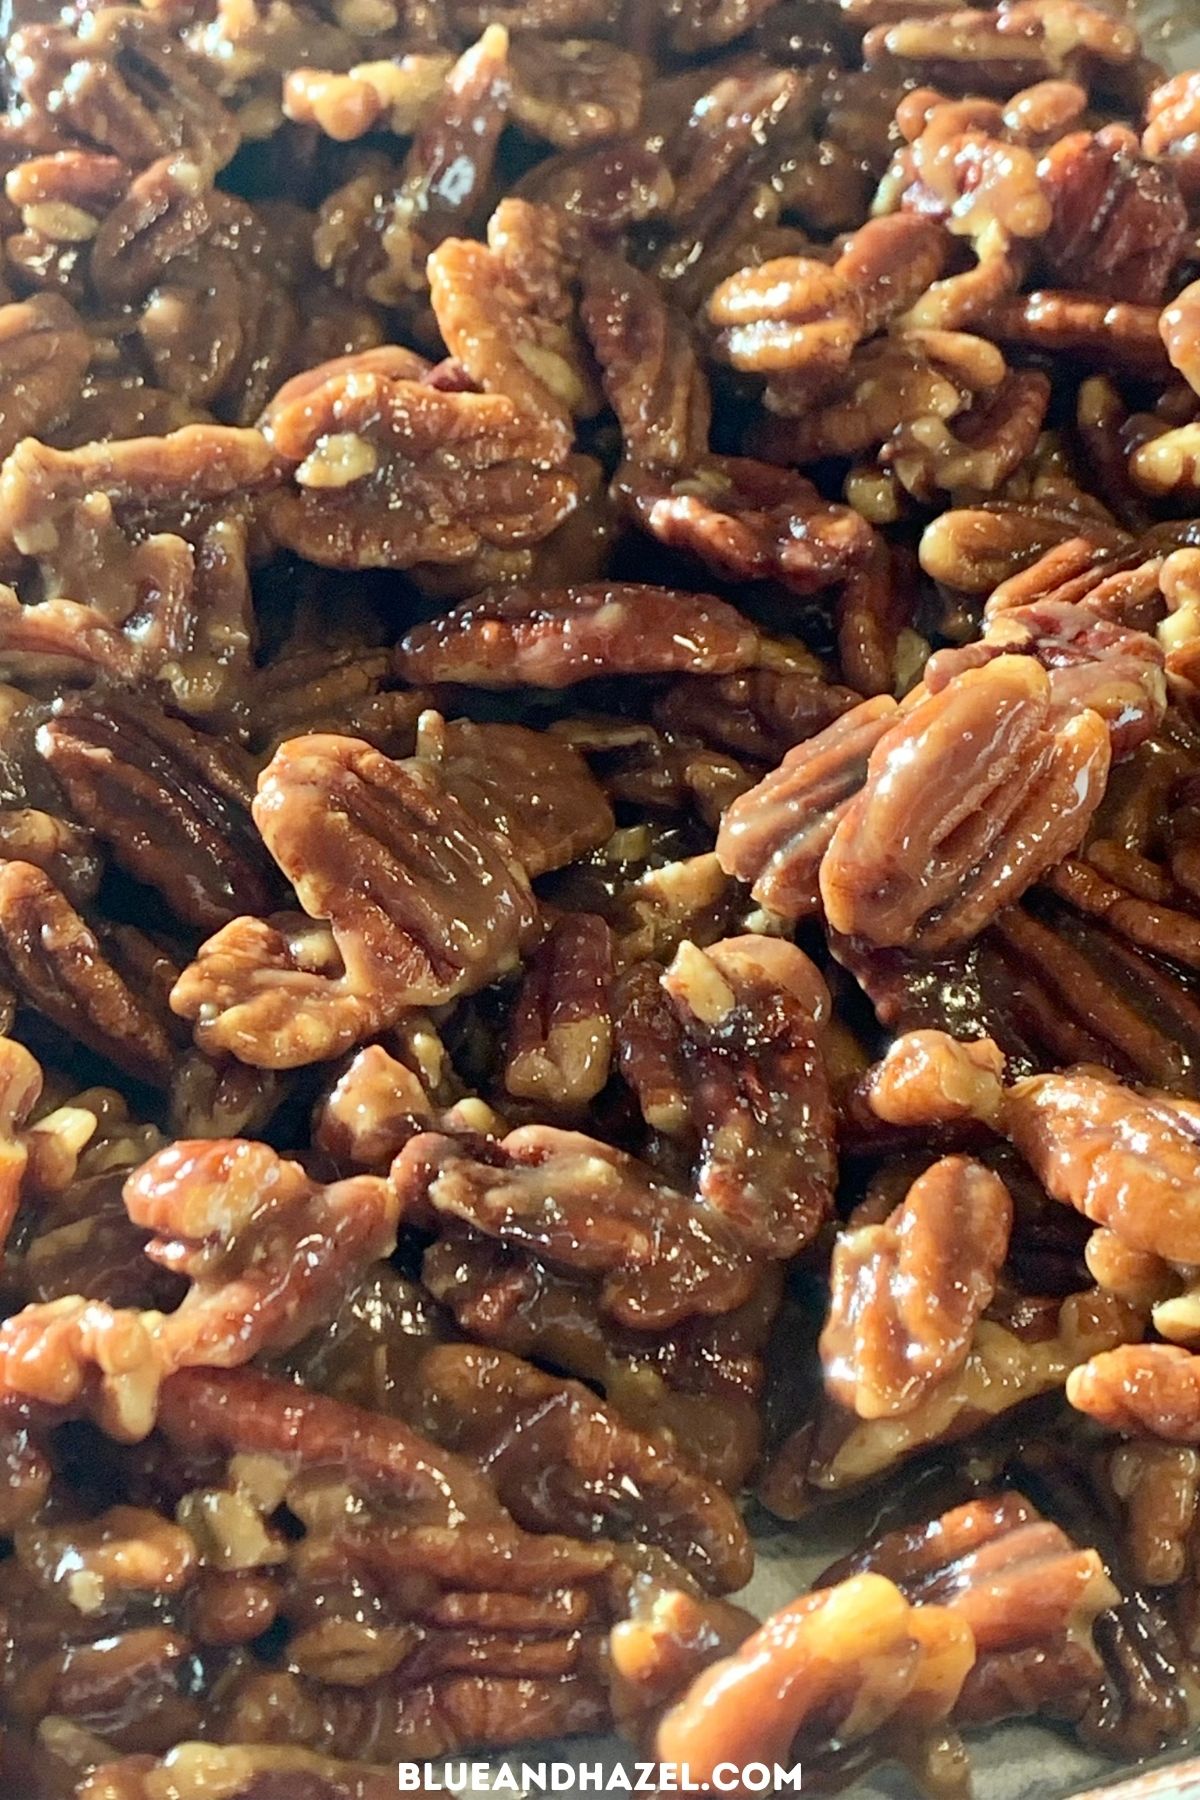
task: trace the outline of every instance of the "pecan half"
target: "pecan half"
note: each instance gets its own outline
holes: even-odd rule
[[[688,469],[707,452],[711,410],[709,389],[692,343],[686,320],[667,304],[654,281],[617,256],[591,252],[582,263],[582,319],[601,370],[605,393],[620,423],[625,458],[650,467],[672,472]]]
[[[1172,1443],[1189,1444],[1200,1442],[1200,1357],[1177,1345],[1157,1344],[1125,1345],[1096,1356],[1072,1372],[1067,1383],[1067,1396],[1072,1405],[1109,1427],[1130,1434],[1146,1434]]]
[[[5,397],[0,412],[0,457],[8,455],[22,438],[53,428],[70,408],[93,352],[84,324],[65,300],[54,294],[41,294],[19,303],[0,307],[0,366],[5,382]]]
[[[511,117],[532,136],[564,150],[634,130],[642,107],[643,74],[640,59],[617,45],[589,39],[570,37],[556,41],[518,34],[509,46],[512,82]]]
[[[397,650],[397,669],[405,679],[420,682],[451,680],[486,688],[525,686],[557,688],[596,675],[668,673],[676,669],[721,674],[747,666],[755,659],[759,639],[753,626],[729,605],[713,597],[635,584],[600,584],[536,590],[522,587],[489,589],[434,621],[411,630]]]
[[[995,1293],[998,1272],[1007,1254],[1013,1204],[1003,1182],[981,1164],[959,1156],[938,1161],[915,1182],[902,1203],[882,1225],[865,1225],[840,1233],[833,1252],[830,1307],[819,1345],[826,1387],[840,1403],[866,1419],[910,1411],[943,1379],[965,1363],[977,1320]]]
[[[511,1094],[556,1105],[579,1106],[596,1097],[608,1079],[612,1040],[608,992],[612,969],[611,936],[607,923],[593,914],[567,915],[555,924],[528,964],[509,1022],[503,1083]]]

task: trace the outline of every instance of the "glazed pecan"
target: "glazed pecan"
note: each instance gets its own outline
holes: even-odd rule
[[[152,999],[136,995],[106,954],[99,939],[48,876],[27,862],[0,863],[0,949],[7,972],[25,999],[62,1029],[136,1079],[165,1086],[174,1057],[166,1027]]]
[[[228,1140],[177,1142],[149,1159],[125,1182],[124,1199],[131,1220],[154,1235],[144,1249],[155,1262],[192,1280],[182,1304],[158,1325],[158,1344],[167,1366],[236,1366],[265,1347],[288,1348],[335,1308],[348,1282],[394,1246],[399,1207],[388,1182],[367,1174],[323,1188],[309,1179],[299,1164],[283,1160],[265,1144]]]
[[[502,1351],[444,1344],[427,1352],[419,1367],[414,1416],[435,1441],[476,1463],[490,1477],[518,1524],[532,1531],[557,1530],[582,1539],[604,1536],[655,1544],[677,1560],[708,1591],[724,1593],[743,1585],[752,1564],[748,1537],[732,1500],[690,1469],[684,1449],[674,1450],[669,1439],[632,1431],[582,1384],[553,1377]]]
[[[260,921],[236,920],[208,943],[174,988],[172,1006],[194,1022],[201,1047],[232,1053],[259,1066],[285,1067],[326,1057],[396,1019],[407,1008],[450,997],[486,983],[512,964],[535,933],[536,913],[526,874],[507,839],[476,822],[428,761],[394,762],[360,741],[319,735],[288,741],[261,775],[253,815],[266,843],[312,918],[328,920],[336,950],[334,964],[305,971],[279,932]],[[299,979],[279,981],[289,964]],[[357,870],[353,886],[346,885],[346,869]]]
[[[689,469],[708,449],[711,403],[708,386],[693,345],[686,320],[664,300],[655,282],[620,258],[606,252],[589,252],[581,266],[582,294],[581,315],[602,373],[604,390],[620,424],[625,458],[670,473]]]
[[[685,941],[662,977],[664,995],[678,1023],[674,1096],[662,1081],[666,1034],[651,1020],[649,1039],[659,1053],[649,1064],[638,1052],[644,1040],[624,1038],[622,1066],[655,1124],[671,1129],[670,1113],[678,1113],[697,1142],[696,1194],[732,1227],[741,1241],[762,1256],[788,1258],[813,1239],[830,1210],[834,1175],[831,1110],[820,1046],[821,1031],[829,1012],[828,992],[817,970],[798,948],[778,939],[750,935],[724,939],[703,950]]]
[[[218,744],[148,706],[140,708],[114,697],[103,709],[85,700],[62,702],[38,732],[37,747],[61,782],[77,814],[110,846],[119,865],[162,892],[180,919],[209,931],[230,920],[241,907],[269,911],[274,892],[269,863],[249,816],[252,790],[232,758]]]
[[[383,124],[396,135],[413,134],[438,97],[454,60],[448,51],[410,51],[390,59],[359,63],[343,73],[312,67],[293,67],[284,75],[283,106],[286,116],[298,124],[316,124],[330,138],[342,142],[356,139]]]
[[[886,1718],[928,1728],[951,1712],[976,1654],[970,1626],[947,1607],[910,1605],[898,1588],[881,1575],[863,1573],[794,1601],[777,1612],[732,1655],[704,1672],[658,1725],[656,1753],[666,1760],[686,1760],[697,1779],[709,1779],[720,1763],[741,1766],[755,1754],[784,1761],[801,1745],[809,1755],[828,1737],[847,1744]]]
[[[499,1144],[481,1142],[475,1147],[432,1134],[413,1139],[401,1153],[391,1171],[405,1209],[425,1210],[430,1216],[461,1220],[484,1234],[540,1254],[553,1265],[592,1274],[599,1279],[603,1306],[617,1321],[642,1329],[666,1328],[694,1313],[716,1314],[742,1303],[753,1289],[757,1270],[754,1257],[730,1222],[671,1190],[633,1157],[582,1134],[532,1124],[512,1132]]]
[[[30,1053],[21,1045],[8,1037],[0,1037],[0,1256],[30,1176],[52,1176],[49,1186],[66,1186],[73,1171],[74,1156],[59,1126],[69,1126],[74,1149],[81,1148],[95,1129],[95,1117],[78,1108],[78,1119],[49,1117],[31,1130],[25,1129],[42,1092],[42,1069]],[[65,1167],[55,1170],[54,1164],[61,1161],[63,1151],[69,1156]]]
[[[507,397],[519,411],[558,428],[564,455],[571,447],[574,418],[594,415],[601,405],[575,322],[576,257],[563,214],[514,198],[503,201],[489,222],[486,247],[468,239],[447,238],[428,261],[431,304],[446,346],[480,388]]]
[[[774,579],[801,595],[829,586],[851,574],[872,552],[871,530],[853,509],[830,504],[800,475],[745,458],[706,456],[675,479],[650,467],[624,464],[615,477],[615,489],[638,522],[668,548],[692,553],[723,580]]]
[[[270,527],[280,543],[324,567],[359,568],[455,563],[477,554],[482,546],[519,547],[542,539],[574,508],[575,483],[559,468],[565,449],[559,427],[520,413],[505,395],[446,391],[360,366],[357,357],[346,366],[313,369],[287,383],[272,400],[262,423],[269,444],[292,467],[292,483],[270,503]]]
[[[824,1571],[822,1585],[865,1571],[876,1572],[895,1582],[911,1603],[944,1605],[969,1625],[978,1655],[955,1704],[955,1718],[974,1724],[1033,1710],[1071,1719],[1078,1715],[1103,1680],[1103,1664],[1092,1634],[1098,1619],[1120,1598],[1095,1548],[1078,1548],[1059,1525],[1043,1518],[1018,1493],[1004,1492],[991,1499],[970,1502],[922,1525],[888,1534]]]
[[[0,417],[0,456],[7,456],[23,437],[45,431],[57,424],[70,408],[92,354],[92,344],[83,323],[65,300],[54,294],[38,294],[26,301],[0,307],[0,366],[5,378],[5,397]]]
[[[818,873],[839,821],[864,783],[871,754],[897,718],[896,704],[889,696],[881,696],[862,703],[787,753],[778,769],[727,808],[717,840],[717,854],[725,872],[751,884],[754,898],[785,919],[796,919],[819,909]]]
[[[894,1126],[922,1128],[972,1119],[990,1122],[998,1117],[1003,1099],[1004,1057],[988,1038],[962,1043],[939,1030],[910,1030],[897,1037],[879,1062],[864,1072],[841,1106],[848,1117],[867,1116]]]
[[[1092,366],[1151,378],[1163,376],[1168,371],[1159,332],[1158,307],[1086,296],[1064,289],[1039,289],[991,303],[977,324],[1002,342],[1045,352],[1064,351]]]
[[[876,26],[865,37],[863,51],[868,65],[878,57],[917,63],[926,79],[962,86],[964,78],[977,90],[984,88],[1007,97],[1017,87],[1048,78],[1073,77],[1097,64],[1118,69],[1138,55],[1138,36],[1133,26],[1082,0],[1061,7],[1052,0],[1003,0],[994,10],[934,12],[905,17],[901,24]]]
[[[1147,1434],[1171,1443],[1190,1444],[1200,1441],[1200,1357],[1177,1345],[1156,1343],[1144,1345],[1124,1345],[1096,1356],[1072,1372],[1067,1383],[1067,1396],[1072,1405],[1103,1423],[1106,1427],[1133,1435]]]
[[[552,1105],[578,1106],[594,1099],[608,1079],[612,1039],[608,991],[612,967],[611,936],[607,923],[593,914],[568,914],[557,922],[530,959],[509,1022],[503,1081],[509,1093],[526,1099],[541,1099]]]
[[[916,942],[933,951],[974,935],[983,924],[1063,855],[1077,846],[1102,795],[1110,760],[1109,733],[1098,715],[1084,710],[1056,726],[1048,678],[1032,659],[1003,656],[919,701],[889,727],[870,752],[866,783],[837,822],[821,863],[820,886],[827,918],[834,929],[882,943]],[[944,815],[931,830],[924,774],[935,762],[951,793]],[[970,755],[971,766],[946,773],[947,744]],[[908,813],[919,794],[919,810],[928,823],[918,842]],[[954,842],[955,828],[966,822],[967,837]]]
[[[0,1324],[0,1401],[7,1412],[15,1407],[49,1409],[52,1416],[91,1415],[106,1433],[121,1441],[136,1442],[154,1425],[156,1400],[166,1363],[156,1338],[162,1315],[113,1308],[75,1296],[23,1309]]]
[[[1136,137],[1125,127],[1109,124],[1096,133],[1078,132],[1062,138],[1045,153],[1038,175],[1049,192],[1054,216],[1039,248],[1051,271],[1064,285],[1137,305],[1161,305],[1169,278],[1181,254],[1187,231],[1187,211],[1169,165],[1155,165],[1138,156]]]
[[[1129,547],[1130,535],[1117,525],[1061,508],[991,500],[977,507],[949,509],[924,530],[920,548],[921,564],[927,575],[964,594],[991,594],[999,585],[1062,545],[1078,544],[1082,533],[1089,547],[1088,565]]]
[[[667,212],[675,187],[662,154],[640,136],[614,138],[606,143],[550,156],[525,173],[515,188],[519,197],[555,208],[597,240],[611,241],[636,224],[660,217]]]
[[[1097,1224],[1115,1231],[1132,1249],[1151,1252],[1182,1264],[1200,1260],[1200,1236],[1190,1210],[1200,1152],[1196,1126],[1187,1109],[1176,1110],[1167,1098],[1144,1098],[1118,1083],[1092,1074],[1070,1073],[1019,1080],[1005,1096],[1001,1126],[1053,1196],[1073,1206]]]
[[[510,116],[530,135],[563,150],[634,131],[642,108],[643,70],[638,57],[612,43],[571,37],[554,41],[535,36],[515,35],[510,46],[511,97]]]
[[[1186,197],[1193,201],[1200,192],[1200,83],[1194,70],[1171,77],[1153,90],[1146,103],[1142,148],[1145,155],[1162,161],[1175,176]]]
[[[859,1226],[840,1233],[833,1251],[830,1307],[819,1345],[826,1386],[836,1399],[865,1419],[909,1412],[941,1381],[965,1363],[977,1321],[995,1293],[998,1272],[1007,1254],[1013,1204],[1003,1182],[982,1164],[963,1157],[947,1157],[932,1165],[910,1188],[904,1200],[883,1224]]]
[[[411,630],[397,648],[397,672],[410,681],[456,681],[478,687],[563,687],[593,675],[669,673],[678,669],[721,674],[748,666],[755,660],[759,639],[755,628],[729,605],[713,597],[635,584],[598,584],[554,589],[499,588],[485,591],[439,618]]]

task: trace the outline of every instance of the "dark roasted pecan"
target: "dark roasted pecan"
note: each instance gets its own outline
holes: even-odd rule
[[[65,300],[53,294],[41,294],[21,303],[0,307],[0,366],[5,376],[5,396],[0,417],[0,456],[7,456],[21,438],[51,429],[69,411],[93,351],[85,326]]]
[[[1135,135],[1124,126],[1110,125],[1095,133],[1081,132],[1062,138],[1047,151],[1038,173],[1050,196],[1054,215],[1040,247],[1052,276],[1064,285],[1137,305],[1161,305],[1169,277],[1182,253],[1187,230],[1187,212],[1169,165],[1156,165],[1140,158]]]
[[[507,839],[479,823],[454,796],[434,765],[422,759],[395,762],[358,740],[317,735],[288,741],[261,776],[253,814],[265,841],[312,919],[328,921],[337,952],[333,969],[294,961],[284,939],[263,921],[237,920],[209,942],[175,987],[171,1005],[195,1023],[199,1044],[265,1067],[286,1067],[327,1057],[398,1018],[403,1011],[484,985],[515,962],[536,931],[536,910],[526,874]],[[296,979],[279,979],[290,964]],[[357,871],[349,887],[345,871]]]
[[[446,1344],[427,1352],[419,1367],[415,1417],[437,1442],[479,1464],[519,1524],[531,1531],[562,1531],[581,1538],[608,1536],[654,1544],[667,1551],[710,1592],[729,1592],[743,1584],[750,1571],[749,1542],[733,1501],[690,1469],[685,1445],[675,1450],[668,1439],[632,1431],[582,1384],[553,1377],[504,1352]]]
[[[202,929],[215,929],[244,908],[269,911],[273,896],[269,862],[248,816],[252,793],[247,779],[218,744],[153,709],[113,699],[102,709],[86,701],[63,702],[38,733],[37,746],[65,788],[77,815],[111,846],[116,861],[130,873],[162,892],[179,918]]]
[[[1195,70],[1171,77],[1151,93],[1146,104],[1146,124],[1142,139],[1142,149],[1147,156],[1162,160],[1175,175],[1185,195],[1192,201],[1200,194],[1200,81]]]
[[[544,590],[515,587],[487,590],[436,620],[413,629],[397,648],[397,668],[405,679],[419,682],[454,681],[478,687],[561,687],[595,675],[689,671],[722,674],[754,663],[759,635],[743,616],[717,598],[638,584],[601,584]]]
[[[392,1168],[403,1206],[462,1221],[487,1235],[543,1255],[550,1264],[598,1276],[604,1306],[618,1321],[642,1329],[666,1328],[694,1313],[711,1314],[729,1310],[747,1299],[756,1281],[756,1261],[731,1223],[671,1190],[633,1157],[579,1133],[534,1124],[514,1131],[500,1143],[472,1146],[430,1133],[408,1143]]]
[[[632,131],[638,122],[642,104],[643,71],[639,58],[613,44],[576,37],[556,41],[518,34],[510,43],[511,118],[532,136],[564,150]]]

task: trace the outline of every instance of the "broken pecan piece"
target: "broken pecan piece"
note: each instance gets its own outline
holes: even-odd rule
[[[676,670],[722,674],[752,664],[758,647],[758,632],[740,613],[715,597],[635,584],[599,584],[542,589],[518,587],[488,589],[438,619],[410,630],[397,649],[397,670],[405,679],[417,682],[455,681],[486,689],[525,686],[556,688],[599,675],[667,673]]]
[[[503,1082],[510,1094],[555,1105],[579,1106],[595,1098],[608,1079],[612,1040],[608,990],[612,971],[611,933],[605,921],[595,915],[570,914],[557,921],[529,961],[509,1021]]]
[[[1177,1345],[1156,1343],[1139,1345],[1124,1345],[1097,1355],[1071,1373],[1067,1383],[1067,1396],[1072,1405],[1100,1421],[1105,1427],[1134,1435],[1146,1434],[1172,1443],[1189,1444],[1200,1442],[1200,1357]]]

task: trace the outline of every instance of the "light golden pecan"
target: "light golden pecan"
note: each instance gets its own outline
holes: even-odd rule
[[[52,1417],[91,1416],[110,1437],[132,1443],[144,1437],[154,1425],[154,1410],[166,1362],[156,1336],[163,1315],[123,1310],[73,1296],[26,1308],[0,1323],[0,1393],[5,1407],[30,1406],[49,1409]]]
[[[164,1086],[173,1063],[173,1047],[153,998],[136,995],[106,954],[101,942],[45,872],[25,862],[0,863],[0,953],[13,982],[27,1002],[76,1039],[108,1059],[133,1078]]]
[[[584,1540],[600,1536],[651,1544],[667,1552],[708,1591],[722,1594],[743,1585],[752,1563],[749,1539],[733,1501],[689,1466],[686,1447],[632,1429],[581,1383],[560,1379],[500,1350],[443,1344],[428,1351],[420,1362],[413,1405],[415,1418],[436,1442],[476,1463],[489,1476],[519,1525],[533,1532],[557,1531]]]
[[[38,733],[37,747],[63,786],[77,815],[111,846],[115,860],[131,874],[161,891],[181,919],[202,929],[214,930],[244,908],[269,911],[273,896],[270,865],[248,815],[253,790],[231,755],[207,738],[150,707],[135,707],[114,697],[103,709],[85,700],[61,702]]]
[[[522,412],[559,428],[563,455],[572,447],[574,417],[592,416],[601,405],[575,318],[576,257],[561,213],[511,197],[500,204],[489,223],[487,246],[462,238],[447,238],[429,258],[430,300],[443,341],[477,386],[505,396]]]
[[[678,1091],[687,1113],[676,1129],[695,1139],[697,1152],[697,1196],[732,1226],[741,1241],[766,1258],[788,1258],[814,1239],[831,1207],[834,1178],[833,1119],[820,1043],[830,1004],[824,982],[807,956],[785,940],[748,935],[723,939],[704,948],[683,942],[661,980],[665,997],[678,1022]],[[653,1120],[670,1129],[659,1097]],[[644,1072],[626,1057],[624,1066],[631,1077]]]
[[[196,1548],[186,1531],[147,1508],[117,1504],[88,1521],[46,1529],[27,1530],[18,1534],[13,1547],[20,1566],[30,1572],[47,1590],[64,1589],[77,1611],[87,1614],[118,1608],[126,1595],[166,1596],[185,1587],[196,1574]]]
[[[324,1188],[308,1178],[299,1164],[283,1160],[267,1146],[244,1140],[178,1141],[146,1161],[126,1182],[123,1196],[131,1220],[153,1234],[145,1251],[155,1262],[192,1280],[182,1304],[160,1323],[159,1344],[169,1366],[236,1366],[266,1347],[286,1350],[335,1309],[346,1287],[374,1261],[389,1254],[395,1240],[399,1201],[385,1180],[365,1174]]]
[[[55,294],[41,294],[22,302],[0,307],[0,369],[4,373],[5,390],[0,415],[0,456],[7,456],[20,440],[31,433],[42,432],[55,425],[69,409],[92,355],[91,341],[81,320],[67,302]]]
[[[488,589],[434,621],[414,627],[397,647],[397,670],[407,681],[457,681],[473,687],[502,688],[525,686],[555,688],[598,675],[667,673],[678,670],[724,674],[755,662],[759,636],[751,623],[726,603],[711,596],[636,584],[596,584],[544,589],[516,587]]]
[[[595,1098],[608,1079],[612,1040],[608,993],[612,967],[611,936],[607,923],[593,914],[568,914],[557,922],[529,960],[509,1021],[503,1081],[510,1094],[555,1105],[578,1106]]]
[[[441,719],[437,713],[425,712],[418,718],[417,755],[434,766],[446,789],[479,825],[507,839],[518,861],[532,878],[557,868],[606,843],[615,825],[611,806],[580,755],[557,735],[516,725]]]
[[[664,300],[655,282],[616,255],[592,251],[583,259],[581,316],[601,371],[605,394],[620,423],[624,455],[629,460],[668,471],[688,470],[707,450],[712,406],[707,381],[697,357],[686,319]]]
[[[78,30],[53,24],[30,24],[12,35],[6,53],[14,74],[13,107],[6,122],[17,140],[53,151],[78,145],[112,153],[136,169],[172,152],[182,152],[212,171],[223,166],[235,152],[241,135],[236,120],[207,83],[203,64],[161,23],[148,12],[119,6],[102,8],[81,19]]]
[[[543,539],[577,503],[574,482],[559,466],[565,452],[559,427],[522,413],[503,395],[449,392],[380,372],[378,351],[347,360],[294,377],[273,399],[262,421],[267,440],[292,469],[292,484],[274,498],[269,524],[279,542],[323,566],[353,568],[455,563],[477,554],[483,546],[518,547]]]
[[[862,48],[868,65],[878,57],[917,63],[928,79],[961,82],[965,74],[973,87],[1010,95],[1014,88],[1047,78],[1075,78],[1076,70],[1088,70],[1094,61],[1120,69],[1138,54],[1139,42],[1134,26],[1083,0],[1004,0],[993,10],[946,11],[907,17],[895,25],[881,25],[868,32]]]
[[[639,58],[615,44],[581,38],[552,40],[535,36],[515,35],[509,48],[512,85],[510,117],[531,136],[564,150],[634,131],[642,108],[643,71]]]
[[[1103,792],[1110,761],[1109,732],[1098,715],[1085,710],[1059,723],[1052,709],[1049,679],[1033,658],[1003,656],[981,668],[965,672],[940,693],[921,699],[892,724],[871,751],[865,784],[838,821],[820,866],[820,888],[827,918],[835,930],[883,944],[913,942],[933,951],[970,937],[1060,858],[1078,846]],[[928,807],[929,772],[936,765],[946,799],[937,816]],[[956,753],[962,760],[957,770],[947,760]]]
[[[1143,1438],[1114,1446],[1105,1458],[1105,1475],[1109,1489],[1122,1510],[1126,1541],[1136,1581],[1156,1587],[1173,1585],[1186,1577],[1191,1562],[1191,1543],[1200,1491],[1200,1456],[1195,1449]]]
[[[655,1753],[665,1760],[685,1760],[697,1780],[711,1779],[719,1765],[743,1766],[757,1755],[785,1763],[801,1747],[807,1756],[831,1739],[848,1744],[887,1720],[899,1728],[926,1729],[949,1716],[976,1654],[968,1622],[944,1606],[911,1606],[899,1589],[882,1575],[867,1572],[794,1601],[777,1612],[732,1655],[703,1672],[658,1725]]]
[[[755,1284],[757,1263],[729,1222],[670,1189],[634,1158],[581,1133],[533,1124],[514,1131],[499,1144],[479,1143],[475,1148],[432,1133],[412,1140],[399,1155],[391,1171],[405,1209],[423,1209],[432,1216],[460,1220],[481,1232],[544,1257],[552,1265],[577,1270],[598,1279],[603,1307],[619,1322],[641,1329],[663,1329],[694,1313],[721,1313],[745,1301]]]
[[[1146,123],[1141,142],[1144,155],[1163,160],[1175,175],[1185,196],[1192,202],[1200,193],[1200,80],[1195,69],[1171,77],[1153,90],[1146,101],[1145,114]]]
[[[895,473],[903,489],[921,501],[931,502],[941,490],[957,496],[993,493],[1028,460],[1039,439],[1051,396],[1051,380],[1039,370],[1012,370],[995,391],[977,401],[951,424],[933,417],[902,423],[879,451],[880,462]]]
[[[939,1382],[962,1367],[968,1355],[976,1323],[995,1292],[999,1270],[1007,1253],[1013,1206],[1004,1182],[981,1164],[964,1157],[947,1157],[929,1167],[884,1224],[859,1226],[840,1232],[833,1251],[829,1310],[819,1344],[826,1388],[840,1403],[864,1418],[881,1418],[912,1411]]]
[[[753,1618],[736,1605],[705,1602],[680,1590],[636,1585],[631,1594],[629,1617],[618,1622],[610,1633],[609,1648],[615,1678],[613,1698],[615,1722],[621,1733],[636,1742],[642,1737],[647,1719],[659,1716],[664,1706],[679,1696],[702,1669],[736,1649],[755,1627]]]
[[[615,478],[615,489],[638,522],[668,548],[693,554],[724,581],[777,580],[797,593],[810,593],[845,579],[870,556],[873,539],[869,528],[854,509],[828,503],[804,477],[750,459],[707,455],[676,476],[642,465],[622,465]]]
[[[880,696],[851,709],[813,737],[788,751],[779,767],[728,807],[717,838],[717,855],[725,872],[751,884],[754,898],[785,919],[796,919],[819,909],[818,872],[839,820],[863,785],[872,752],[897,718],[896,703],[888,696]]]
[[[1147,1251],[1179,1263],[1200,1262],[1200,1221],[1194,1215],[1200,1175],[1200,1143],[1190,1112],[1173,1108],[1168,1099],[1146,1098],[1117,1082],[1091,1074],[1071,1072],[1019,1080],[1005,1095],[1002,1127],[1051,1194],[1117,1234],[1134,1250]]]
[[[842,1104],[845,1111],[903,1128],[923,1128],[971,1119],[990,1121],[998,1117],[1003,1097],[1004,1056],[989,1038],[961,1043],[940,1030],[908,1030],[895,1039],[879,1062],[866,1069]]]
[[[281,934],[262,921],[235,921],[208,944],[174,989],[172,1006],[195,1023],[200,1047],[230,1053],[259,1066],[285,1067],[329,1056],[397,1019],[406,1008],[440,1000],[485,984],[515,963],[536,932],[536,911],[527,876],[508,840],[477,822],[428,760],[392,761],[359,740],[317,734],[285,743],[262,774],[252,813],[265,842],[312,919],[328,920],[336,950],[334,963],[303,970]],[[300,979],[279,981],[288,965]]]
[[[1067,1398],[1073,1406],[1110,1428],[1135,1436],[1146,1435],[1171,1443],[1190,1444],[1200,1443],[1200,1357],[1175,1344],[1124,1345],[1096,1356],[1072,1372],[1067,1383]]]
[[[283,106],[286,116],[298,124],[315,124],[328,136],[340,142],[354,140],[382,126],[397,135],[412,135],[437,99],[454,60],[448,51],[409,51],[393,58],[359,63],[344,73],[306,66],[289,69],[283,80]]]
[[[500,1138],[508,1127],[481,1098],[454,1090],[456,1084],[437,1080],[409,1046],[395,1045],[419,1065],[415,1069],[378,1043],[357,1052],[314,1111],[313,1139],[338,1165],[384,1173],[408,1139],[422,1131],[473,1132]]]

